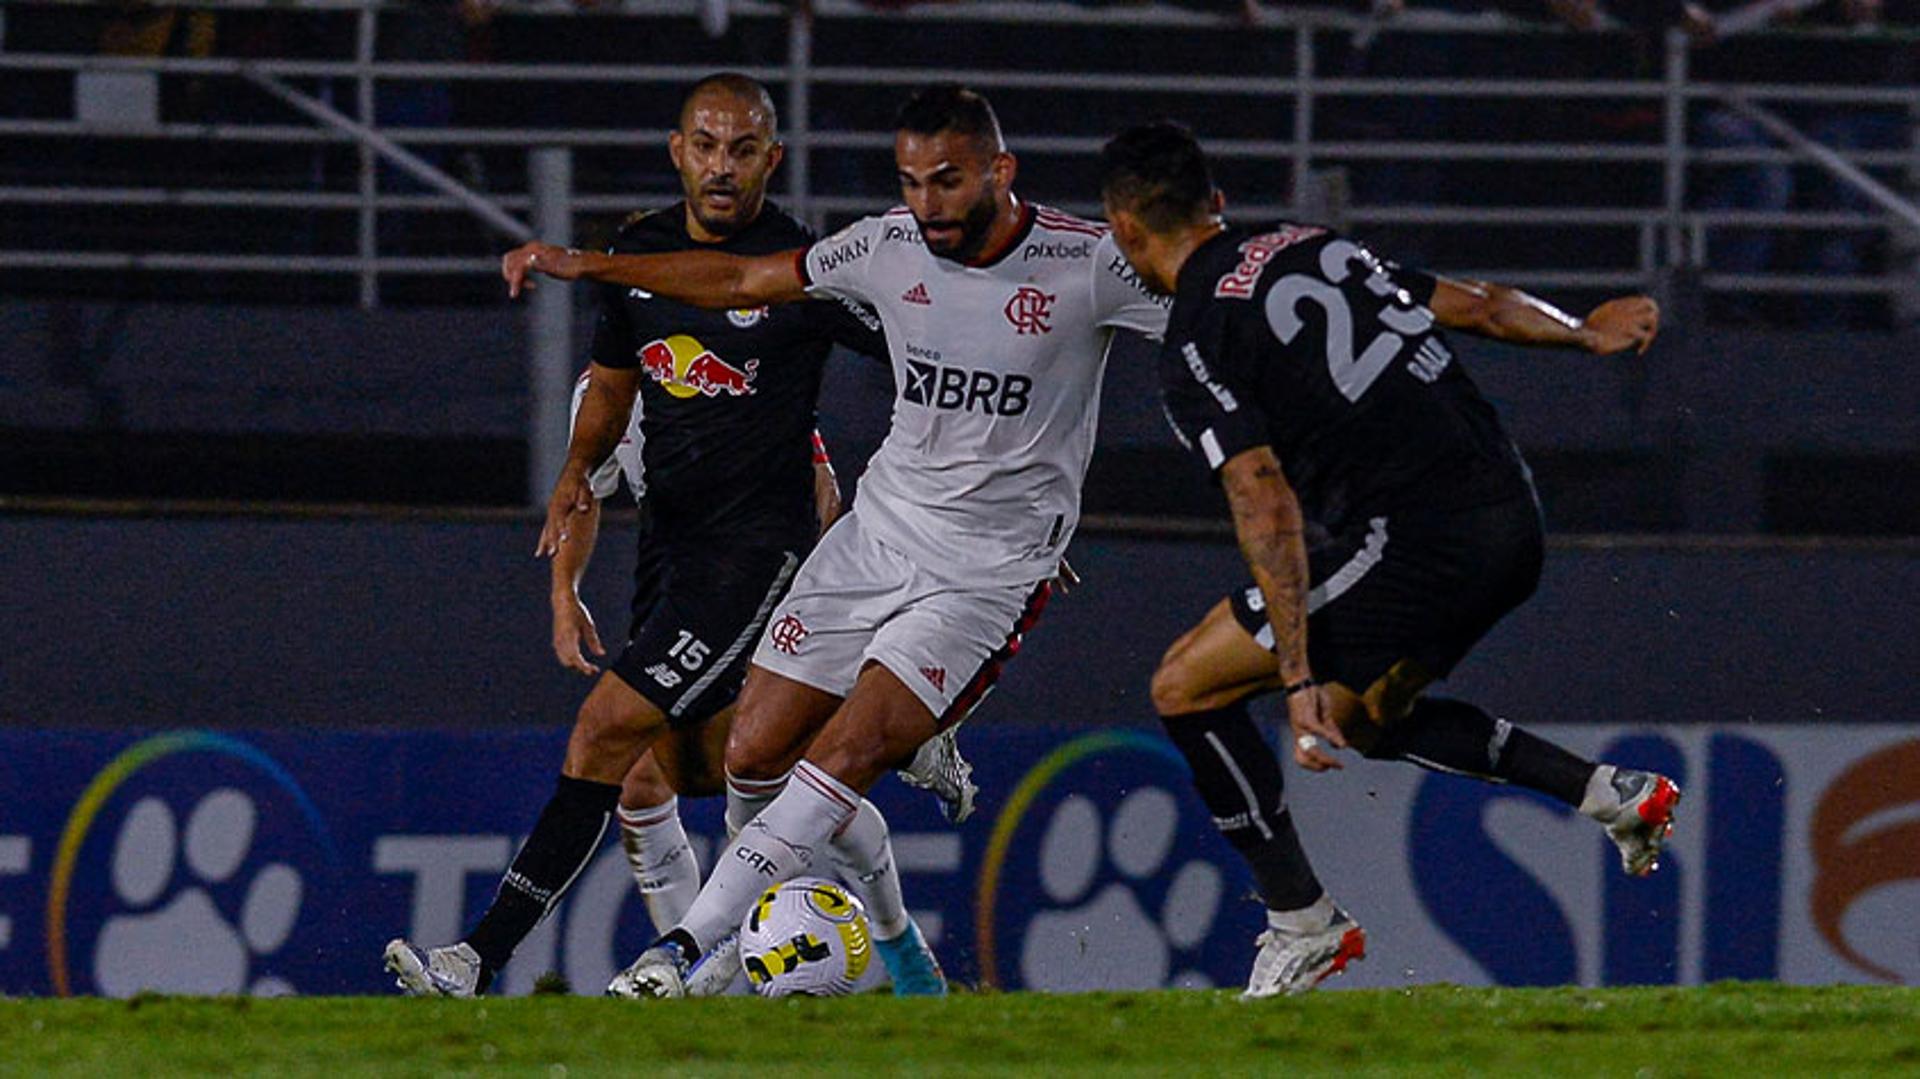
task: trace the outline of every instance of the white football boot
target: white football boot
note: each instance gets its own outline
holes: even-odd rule
[[[1674,812],[1681,797],[1681,790],[1671,779],[1656,773],[1623,769],[1601,764],[1589,784],[1588,801],[1581,809],[1605,826],[1608,834],[1620,851],[1623,870],[1631,876],[1644,876],[1657,869],[1663,845],[1673,829]]]
[[[411,996],[432,996],[456,998],[472,998],[478,996],[482,963],[476,952],[466,943],[423,950],[403,939],[394,939],[386,946],[384,954],[385,968],[396,976],[396,985]]]
[[[690,967],[679,944],[672,942],[662,942],[645,950],[632,964],[613,978],[606,991],[607,996],[635,1000],[680,998],[688,995],[687,982]]]
[[[1333,917],[1323,930],[1295,933],[1271,926],[1255,939],[1260,948],[1243,999],[1249,1000],[1284,995],[1297,995],[1310,991],[1327,978],[1344,971],[1348,963],[1365,957],[1366,936],[1364,930],[1345,913],[1336,908]]]
[[[957,726],[943,731],[920,746],[909,765],[897,773],[900,779],[909,786],[929,791],[938,798],[944,816],[949,822],[959,824],[973,813],[978,788],[971,780],[972,766],[961,754],[957,745]]]
[[[734,982],[740,978],[743,966],[740,951],[739,935],[736,931],[724,938],[692,965],[684,980],[685,995],[689,997],[725,996]]]

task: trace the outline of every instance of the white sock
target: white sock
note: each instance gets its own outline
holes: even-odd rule
[[[857,811],[831,842],[835,860],[846,870],[842,875],[859,893],[865,905],[877,940],[892,940],[905,933],[911,923],[904,904],[900,879],[891,848],[888,827],[882,813],[868,801],[862,798]]]
[[[1590,777],[1578,812],[1593,819],[1607,821],[1619,810],[1620,798],[1612,783],[1616,770],[1615,766],[1602,764],[1597,766]]]
[[[658,932],[663,932],[679,922],[701,887],[698,862],[677,812],[677,796],[659,806],[631,809],[622,805],[618,810],[621,843],[646,908]]]
[[[747,824],[770,804],[785,786],[791,773],[771,780],[742,779],[729,771],[726,775],[726,809],[725,818],[728,841],[732,841]]]
[[[692,936],[702,954],[737,928],[752,902],[767,888],[808,872],[818,855],[824,855],[832,837],[858,812],[862,796],[804,760],[795,770],[786,788],[762,811],[718,857],[707,882],[678,926]]]
[[[1289,911],[1267,910],[1267,920],[1269,927],[1286,933],[1297,934],[1321,932],[1328,928],[1337,912],[1337,908],[1327,894],[1323,893],[1319,899],[1307,907]]]

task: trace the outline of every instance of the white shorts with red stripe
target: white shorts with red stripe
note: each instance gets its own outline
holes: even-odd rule
[[[848,696],[866,663],[878,662],[913,690],[945,728],[963,719],[982,700],[1039,615],[1050,590],[1049,580],[1020,585],[969,587],[926,573],[897,551],[861,529],[857,511],[844,515],[812,551],[769,623],[753,658],[754,665],[837,696]]]

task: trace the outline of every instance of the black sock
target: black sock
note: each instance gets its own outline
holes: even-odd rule
[[[1512,783],[1542,792],[1577,808],[1582,802],[1595,764],[1467,703],[1443,698],[1422,698],[1405,718],[1389,724],[1367,756],[1378,759],[1403,759],[1428,768]]]
[[[504,877],[493,901],[467,940],[482,960],[484,982],[504,967],[520,943],[558,901],[598,848],[620,793],[620,786],[563,776],[559,778],[556,790]]]
[[[702,953],[697,942],[689,931],[676,927],[657,940],[653,946],[659,946],[671,943],[677,945],[689,966],[700,958]]]
[[[1225,839],[1246,859],[1266,906],[1275,910],[1295,910],[1309,906],[1325,894],[1302,847],[1284,801],[1282,773],[1278,757],[1254,725],[1242,701],[1211,711],[1160,718],[1171,740],[1189,762],[1196,787]]]

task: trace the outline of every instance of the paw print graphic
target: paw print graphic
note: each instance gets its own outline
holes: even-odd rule
[[[298,918],[305,885],[292,867],[277,862],[256,868],[243,881],[239,875],[253,844],[258,814],[253,800],[238,790],[223,788],[204,795],[189,814],[183,832],[166,800],[144,797],[128,812],[115,841],[110,869],[112,893],[127,909],[104,922],[94,952],[94,976],[100,993],[120,998],[145,990],[186,994],[287,995],[294,988],[279,977],[252,977],[255,960],[274,954],[285,944]],[[223,912],[219,899],[238,896],[237,919]]]
[[[1058,805],[1041,839],[1039,879],[1042,894],[1059,908],[1034,915],[1028,924],[1020,959],[1023,982],[1029,988],[1054,991],[1107,990],[1211,986],[1212,980],[1191,965],[1220,913],[1224,882],[1220,868],[1197,859],[1173,866],[1179,819],[1176,797],[1160,787],[1141,787],[1124,797],[1104,825],[1095,803],[1080,795],[1069,796]]]

